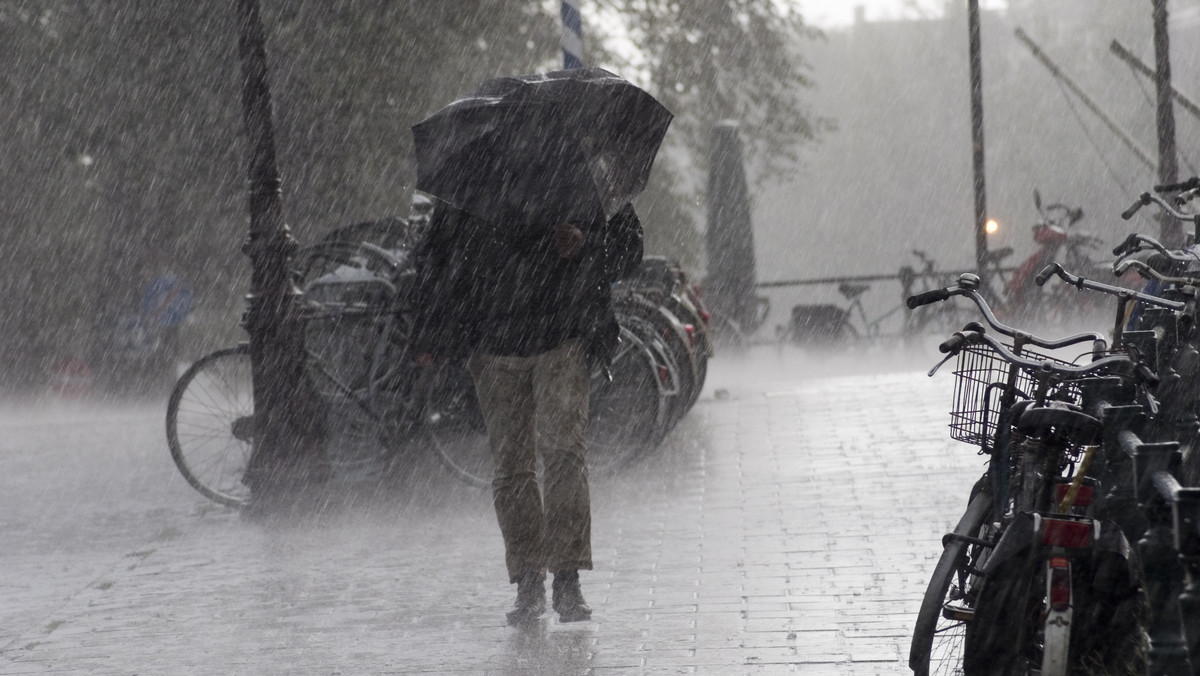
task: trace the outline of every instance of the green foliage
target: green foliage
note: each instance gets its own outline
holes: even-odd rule
[[[701,243],[697,231],[707,205],[703,191],[706,184],[713,124],[724,119],[738,119],[746,155],[744,161],[758,170],[752,177],[758,185],[789,179],[798,165],[800,148],[832,125],[807,109],[804,92],[812,86],[811,69],[801,53],[805,42],[821,38],[821,32],[804,24],[803,18],[784,3],[770,0],[598,0],[601,12],[620,17],[637,53],[620,53],[597,44],[597,50],[622,73],[642,81],[677,116],[666,139],[666,147],[646,195],[638,204],[649,203],[648,245],[652,251],[678,256],[690,266],[700,265]]]
[[[627,66],[647,72],[653,92],[679,116],[672,133],[690,150],[694,160],[706,157],[712,123],[728,118],[740,121],[749,161],[762,168],[765,175],[783,179],[796,164],[801,143],[812,140],[827,123],[807,110],[804,100],[805,90],[813,86],[810,67],[800,52],[805,41],[821,38],[821,32],[806,25],[799,14],[775,0],[604,0],[604,4],[624,18],[633,41],[641,51]]]
[[[0,77],[0,132],[5,144],[0,176],[6,232],[0,254],[9,309],[0,315],[0,389],[39,385],[56,358],[79,355],[99,366],[110,362],[112,331],[118,316],[137,313],[142,287],[167,267],[191,282],[197,292],[196,324],[185,328],[184,360],[241,336],[236,325],[248,279],[248,263],[240,251],[248,220],[235,3],[162,0],[0,0],[0,56],[8,67]],[[382,3],[363,0],[281,0],[262,3],[286,218],[300,242],[311,241],[334,226],[390,215],[406,215],[413,176],[410,126],[488,77],[553,69],[560,65],[558,6],[541,0],[450,0]],[[642,206],[652,250],[696,260],[698,220],[709,125],[722,117],[743,118],[750,148],[780,165],[818,126],[802,111],[796,91],[809,82],[794,40],[814,35],[797,17],[769,0],[697,0],[687,3],[612,0],[598,4],[621,14],[631,33],[648,58],[643,69],[604,52],[603,25],[587,25],[589,48],[621,73],[648,72],[646,83],[678,116]]]

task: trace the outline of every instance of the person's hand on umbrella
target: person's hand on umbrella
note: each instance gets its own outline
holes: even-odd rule
[[[558,254],[561,258],[573,258],[579,254],[582,248],[583,242],[583,234],[579,228],[569,223],[564,222],[556,226],[555,235],[555,247]]]

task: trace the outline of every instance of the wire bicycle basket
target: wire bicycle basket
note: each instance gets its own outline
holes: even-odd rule
[[[1007,387],[1011,365],[987,344],[970,344],[960,350],[954,371],[955,381],[951,410],[950,435],[952,439],[982,447],[989,446],[997,431],[1003,393]],[[1041,394],[1044,399],[1079,404],[1081,399],[1081,390],[1078,382],[1055,377],[1051,372],[1037,372],[1017,366],[1014,385],[1016,401],[1033,399]],[[1066,365],[1071,363],[1024,349],[1022,356],[1051,364]],[[1044,392],[1039,393],[1039,387],[1044,387]]]

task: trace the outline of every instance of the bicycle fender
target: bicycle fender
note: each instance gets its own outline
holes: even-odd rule
[[[998,542],[984,567],[985,575],[1018,556],[1028,556],[1030,546],[1035,545],[1034,519],[1032,514],[1020,513],[1015,516]],[[1125,566],[1131,579],[1138,579],[1142,577],[1141,567],[1136,551],[1116,523],[1104,519],[1100,525],[1100,537],[1093,541],[1087,556],[1115,555],[1125,562]]]
[[[1026,555],[1034,537],[1034,522],[1032,514],[1020,513],[1015,515],[988,558],[983,570],[985,575],[1018,556]]]

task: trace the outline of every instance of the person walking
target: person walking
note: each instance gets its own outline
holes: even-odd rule
[[[517,584],[517,599],[506,620],[515,627],[537,621],[546,610],[545,572],[553,572],[552,607],[562,623],[589,620],[592,612],[581,591],[579,571],[593,569],[586,438],[590,375],[607,367],[619,341],[619,329],[612,306],[611,284],[635,271],[643,258],[642,225],[630,204],[610,218],[574,223],[491,224],[440,201],[413,258],[417,274],[411,297],[415,318],[412,343],[419,366],[466,361],[488,432],[494,466],[493,493],[510,583]],[[545,469],[541,484],[536,469],[539,454]]]

